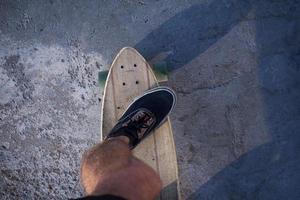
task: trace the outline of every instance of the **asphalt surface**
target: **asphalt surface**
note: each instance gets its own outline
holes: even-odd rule
[[[100,141],[100,109],[102,94],[98,84],[97,75],[99,71],[107,69],[117,52],[124,46],[134,46],[152,63],[165,62],[171,72],[167,84],[177,92],[179,103],[171,115],[179,165],[180,184],[183,199],[300,199],[300,39],[300,0],[167,0],[139,1],[135,0],[91,1],[50,0],[46,1],[18,1],[0,0],[0,171],[0,199],[63,199],[82,196],[83,192],[79,182],[80,155],[88,148]]]

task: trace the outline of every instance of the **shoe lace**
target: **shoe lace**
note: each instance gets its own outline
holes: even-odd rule
[[[147,116],[147,115],[142,116],[144,117],[139,118],[136,120],[130,119],[129,123],[123,128],[126,128],[128,131],[133,132],[134,132],[138,139],[139,138],[143,136],[141,135],[139,134],[143,132],[140,130],[145,128],[147,129],[151,126],[145,123],[147,123],[147,120],[144,119],[149,116]],[[151,118],[149,117],[148,121]]]

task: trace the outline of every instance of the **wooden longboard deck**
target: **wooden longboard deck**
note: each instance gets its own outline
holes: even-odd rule
[[[102,140],[106,136],[116,123],[130,103],[138,96],[142,95],[145,91],[159,85],[150,66],[144,58],[134,49],[129,47],[124,47],[118,54],[112,64],[108,74],[104,89],[104,93],[102,105],[102,131],[101,136]],[[162,180],[164,189],[162,191],[158,199],[169,200],[179,199],[178,178],[178,172],[176,154],[170,118],[163,124],[152,134],[140,143],[133,151],[134,155],[152,167],[160,176]]]

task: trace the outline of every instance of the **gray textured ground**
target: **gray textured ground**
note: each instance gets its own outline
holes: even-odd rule
[[[178,94],[178,104],[172,116],[179,164],[181,188],[184,199],[300,199],[300,26],[300,2],[296,0],[214,0],[118,1],[16,1],[0,0],[0,171],[0,199],[60,199],[80,196],[82,192],[78,178],[80,158],[84,150],[99,141],[101,92],[97,84],[97,73],[107,67],[119,49],[125,46],[134,46],[151,61],[164,60],[172,71],[168,85],[174,88]]]

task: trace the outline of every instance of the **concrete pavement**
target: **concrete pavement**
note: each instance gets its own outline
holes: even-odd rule
[[[97,83],[97,73],[108,67],[118,50],[125,46],[134,46],[149,60],[166,62],[171,72],[168,84],[178,93],[178,105],[171,115],[177,149],[182,195],[184,199],[300,199],[300,167],[300,135],[300,2],[296,0],[283,1],[279,0],[258,1],[254,0],[173,0],[131,1],[127,0],[101,1],[61,1],[57,0],[41,1],[15,1],[1,0],[0,5],[0,168],[0,199],[63,199],[82,196],[83,192],[79,182],[80,159],[83,151],[100,140],[100,107],[102,95]]]

